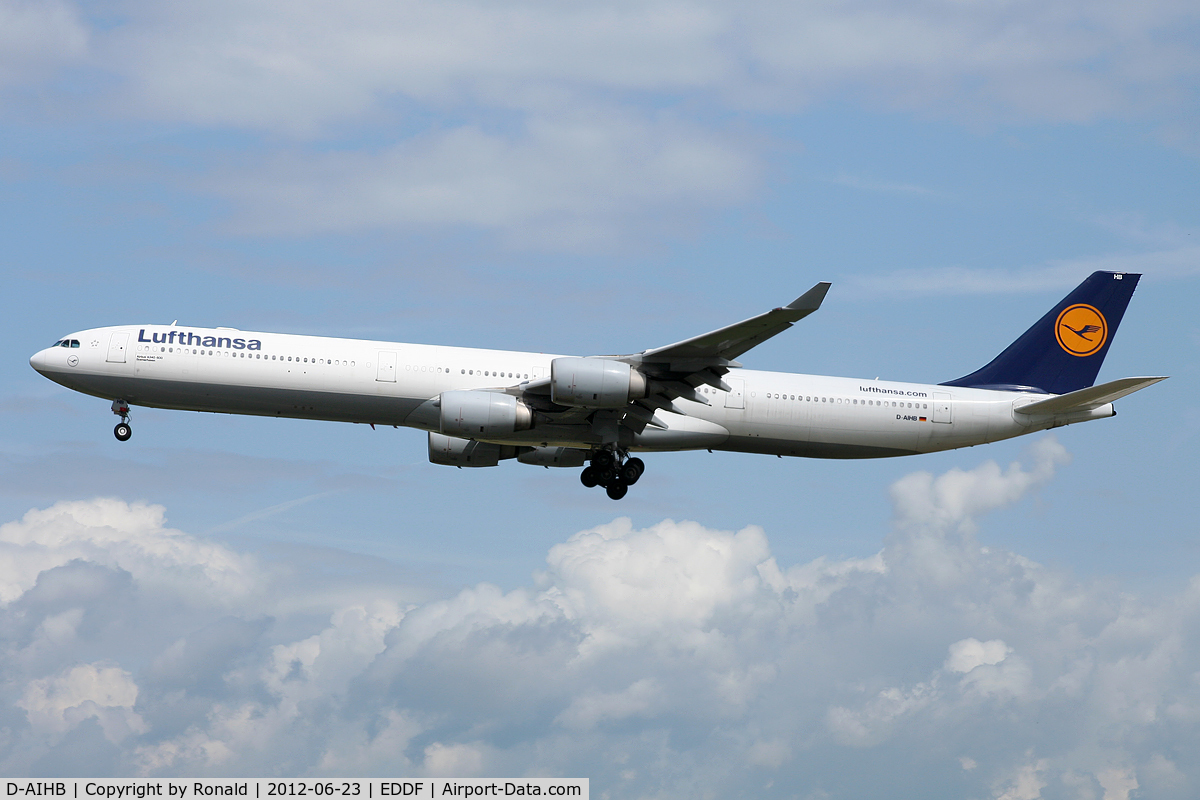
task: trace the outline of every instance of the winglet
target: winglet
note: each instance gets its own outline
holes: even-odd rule
[[[785,307],[790,310],[805,311],[810,313],[817,310],[822,303],[832,283],[823,281],[818,283],[804,294]]]

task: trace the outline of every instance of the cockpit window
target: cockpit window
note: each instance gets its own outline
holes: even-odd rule
[[[66,340],[59,340],[54,343],[53,347],[66,346],[67,346]]]
[[[68,345],[72,348],[78,348],[81,346],[79,340],[71,339]]]

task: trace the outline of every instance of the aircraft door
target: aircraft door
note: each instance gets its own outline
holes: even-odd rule
[[[933,392],[933,423],[952,423],[952,402],[951,395],[947,393]]]
[[[377,381],[382,382],[396,382],[397,360],[397,353],[394,351],[378,351],[378,358]]]
[[[726,394],[725,403],[725,408],[738,409],[744,409],[744,393],[745,381],[741,379],[730,378],[725,381],[731,387],[731,391]]]
[[[112,363],[126,363],[126,352],[130,333],[127,331],[115,332],[111,335],[106,361]]]

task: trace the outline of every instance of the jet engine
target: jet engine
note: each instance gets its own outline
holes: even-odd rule
[[[447,436],[437,433],[429,432],[428,437],[429,459],[431,463],[461,467],[497,467],[499,460],[516,457],[516,447],[494,444]]]
[[[496,392],[455,390],[440,393],[440,432],[445,435],[467,438],[486,438],[505,435],[529,429],[533,426],[533,416],[530,408],[513,396]]]
[[[611,360],[565,357],[554,359],[551,363],[551,395],[554,402],[564,406],[591,408],[622,408],[632,400],[646,396],[648,387],[646,377],[628,364]]]

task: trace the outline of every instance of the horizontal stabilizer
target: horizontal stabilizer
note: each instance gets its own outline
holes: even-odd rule
[[[1121,379],[1103,384],[1086,388],[1016,408],[1017,413],[1028,415],[1043,414],[1055,414],[1090,410],[1109,403],[1166,379],[1167,375],[1160,377],[1134,377]]]

